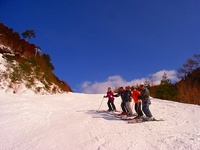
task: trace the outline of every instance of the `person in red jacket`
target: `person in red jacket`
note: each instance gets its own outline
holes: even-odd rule
[[[109,109],[107,110],[110,111],[116,111],[116,108],[114,104],[114,92],[110,89],[112,88],[108,87],[107,94],[107,95],[103,97],[106,98],[107,96],[108,100],[107,104]]]
[[[137,118],[141,118],[143,115],[143,113],[141,109],[142,102],[139,98],[141,97],[141,92],[137,90],[134,86],[131,87],[132,93],[132,97],[134,101],[135,105],[135,110],[137,114]]]

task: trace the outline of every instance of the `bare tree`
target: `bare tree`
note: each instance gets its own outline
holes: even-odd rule
[[[35,48],[35,56],[39,53],[41,52],[41,48],[38,46],[36,47]]]
[[[193,58],[189,58],[183,66],[183,67],[178,70],[178,76],[181,80],[177,83],[178,93],[178,98],[180,102],[184,102],[188,103],[197,104],[199,105],[200,104],[199,101],[200,93],[199,95],[200,87],[200,77],[199,79],[200,73],[200,54],[197,54],[193,55]]]
[[[195,58],[190,58],[185,62],[187,63],[184,63],[182,68],[178,69],[178,78],[183,79],[189,74],[187,73],[190,73],[195,69],[198,67],[199,67],[200,63],[200,54],[195,54],[193,57]]]

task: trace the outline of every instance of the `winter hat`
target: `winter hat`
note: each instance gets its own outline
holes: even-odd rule
[[[130,86],[126,86],[126,89],[130,89]]]
[[[144,87],[145,86],[144,83],[140,83],[140,87]]]

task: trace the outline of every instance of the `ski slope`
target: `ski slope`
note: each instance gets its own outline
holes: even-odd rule
[[[155,118],[164,118],[166,121],[156,122],[147,122],[135,124],[129,124],[125,121],[118,119],[113,116],[106,113],[96,113],[103,99],[102,107],[100,108],[107,111],[107,99],[104,99],[102,94],[88,94],[72,93],[52,95],[35,95],[30,93],[22,94],[10,94],[0,91],[0,150],[200,150],[200,106],[186,104],[156,99],[152,99],[152,103],[150,107],[152,113]],[[121,98],[116,98],[115,103],[118,110],[120,110]]]

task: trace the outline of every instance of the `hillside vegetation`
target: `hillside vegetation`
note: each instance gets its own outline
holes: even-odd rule
[[[152,97],[153,97],[161,99],[170,100],[184,103],[195,104],[200,105],[200,54],[194,54],[192,58],[190,58],[185,62],[181,68],[177,70],[178,74],[177,75],[179,79],[179,81],[175,83],[172,83],[171,81],[168,77],[166,73],[163,74],[162,79],[159,85],[153,85],[153,79],[146,80],[146,85],[150,91]]]
[[[5,84],[10,91],[12,89],[14,93],[19,92],[24,86],[29,89],[37,93],[51,93],[51,94],[67,92],[72,92],[72,90],[68,84],[64,81],[60,80],[53,72],[54,68],[53,64],[51,63],[51,59],[49,55],[45,53],[41,54],[41,50],[39,46],[29,43],[27,39],[25,40],[20,38],[20,35],[11,28],[6,27],[3,23],[0,23],[0,53],[2,58],[5,59],[5,63],[0,65],[5,65],[5,69],[0,71],[1,79],[1,83],[2,87],[0,88],[5,88]]]

